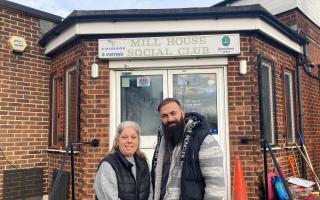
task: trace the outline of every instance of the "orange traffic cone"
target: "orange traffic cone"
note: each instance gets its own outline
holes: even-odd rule
[[[235,159],[234,176],[233,188],[233,192],[232,197],[233,195],[233,200],[248,200],[248,196],[247,192],[246,185],[242,170],[241,163],[239,156],[236,156]]]

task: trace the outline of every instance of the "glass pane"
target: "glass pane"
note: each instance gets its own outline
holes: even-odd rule
[[[137,122],[141,127],[142,131],[141,135],[156,135],[159,125],[160,120],[159,115],[157,111],[157,107],[160,102],[163,98],[163,80],[162,75],[150,75],[146,76],[138,75],[130,75],[128,76],[121,76],[121,121],[131,120]]]
[[[66,132],[68,136],[68,143],[73,143],[77,142],[77,85],[76,74],[76,70],[72,70],[67,73],[67,103],[66,101],[67,109]]]
[[[55,80],[53,82],[53,87],[52,92],[53,90],[52,102],[51,109],[52,107],[51,122],[51,145],[53,145],[57,144],[57,136],[56,131],[57,133],[56,120],[56,113],[57,97],[57,90],[56,92],[57,84]]]
[[[61,130],[60,114],[60,80],[58,77],[54,77],[52,83],[52,100],[51,111],[52,109],[51,118],[51,138],[50,145],[55,145],[58,143],[58,139],[59,131]]]
[[[186,113],[187,112],[197,112],[205,116],[207,120],[210,132],[214,134],[218,134],[217,115],[217,81],[216,74],[212,73],[196,73],[194,74],[177,74],[173,75],[173,97],[179,99]]]
[[[264,82],[262,90],[264,91],[264,98],[262,99],[264,107],[263,106],[264,112],[263,111],[264,120],[264,132],[269,143],[274,143],[274,139],[273,133],[274,135],[273,110],[273,104],[272,85],[272,81],[271,68],[266,66],[262,66],[261,68],[263,76],[262,79],[263,83]]]
[[[286,112],[286,121],[288,142],[290,143],[294,142],[294,128],[295,130],[294,123],[294,115],[293,104],[294,106],[293,99],[292,82],[292,78],[291,74],[288,74],[286,72],[284,77],[285,79],[285,88]]]

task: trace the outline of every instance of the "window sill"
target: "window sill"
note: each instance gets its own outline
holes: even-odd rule
[[[294,145],[287,145],[283,148],[286,149],[296,149],[298,147]],[[299,147],[300,147],[300,146],[299,145]]]
[[[49,153],[66,153],[66,152],[65,148],[64,150],[60,149],[47,149],[45,150]],[[77,154],[81,152],[77,150],[74,150],[74,154]],[[70,154],[71,153],[70,149],[68,153]]]
[[[275,146],[271,147],[273,151],[274,150],[279,150],[284,149],[288,150],[289,149],[295,149],[298,147],[291,145],[287,145],[282,147],[278,146]],[[270,149],[266,148],[267,151],[270,151],[268,150]],[[263,151],[263,148],[261,148],[261,151]]]
[[[279,146],[278,146],[271,146],[272,151],[273,150],[278,150],[283,148]],[[269,150],[268,146],[267,148],[266,146],[266,150]],[[260,149],[263,150],[263,148]]]
[[[283,149],[283,147],[275,146],[271,146],[272,150],[278,150]],[[269,150],[266,146],[266,151],[270,151]],[[259,149],[262,151],[263,151],[263,148]]]

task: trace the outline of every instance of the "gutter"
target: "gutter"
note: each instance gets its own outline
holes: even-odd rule
[[[297,86],[298,104],[299,112],[298,116],[299,124],[299,132],[301,135],[303,139],[304,137],[304,124],[303,119],[304,113],[303,115],[302,97],[301,80],[301,67],[303,67],[302,64],[297,62],[298,63],[296,67],[297,73]],[[303,158],[301,158],[301,162],[302,166],[301,169],[301,173],[303,178],[307,179],[307,175],[306,164]],[[305,47],[304,50],[305,52]]]

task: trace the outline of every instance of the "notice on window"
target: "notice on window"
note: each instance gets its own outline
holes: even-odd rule
[[[177,85],[180,86],[187,86],[188,85],[188,81],[186,76],[181,76],[181,75],[176,78],[178,78],[177,81]]]
[[[184,101],[184,105],[183,103],[184,108],[193,112],[198,112],[200,107],[202,107],[203,106],[201,100],[199,99],[185,99]]]
[[[130,87],[130,78],[126,77],[124,77],[122,78],[121,87],[126,88]]]
[[[138,77],[137,80],[137,87],[150,87],[151,83],[151,81],[150,77],[142,76],[143,77]]]

